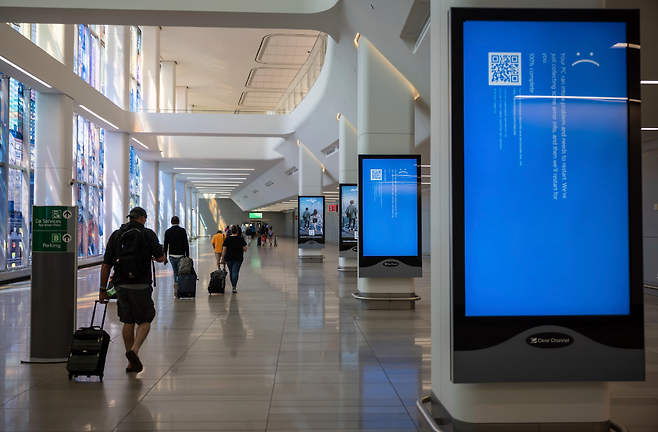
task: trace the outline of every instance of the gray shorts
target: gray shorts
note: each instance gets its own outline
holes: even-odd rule
[[[221,259],[221,257],[222,253],[219,253],[215,252],[216,260],[218,263]]]
[[[155,317],[156,313],[152,298],[153,288],[149,285],[143,285],[139,289],[133,285],[116,285],[117,293],[117,297],[118,315],[121,322],[128,324],[141,324],[147,322],[151,323]]]

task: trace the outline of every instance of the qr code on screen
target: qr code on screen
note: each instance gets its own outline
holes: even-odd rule
[[[489,54],[489,85],[496,85],[521,86],[521,53],[513,53],[491,52]]]
[[[371,180],[381,180],[382,178],[382,170],[380,169],[371,169]]]

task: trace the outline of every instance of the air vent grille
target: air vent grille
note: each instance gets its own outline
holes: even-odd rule
[[[266,183],[265,184],[266,187],[271,187],[269,186],[273,185],[273,181],[269,181]]]
[[[290,176],[294,174],[299,171],[297,167],[293,166],[293,167],[286,171],[285,174],[288,176]]]

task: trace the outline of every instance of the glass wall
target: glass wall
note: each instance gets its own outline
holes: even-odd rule
[[[130,209],[136,206],[140,206],[140,171],[139,160],[133,146],[130,146],[130,165],[129,169],[130,187]]]
[[[103,218],[104,156],[104,130],[84,117],[74,114],[73,123],[73,143],[76,157],[75,170],[75,177],[77,181],[77,189],[76,194],[78,210],[78,257],[86,257],[99,255],[103,253],[104,245],[102,224]]]
[[[12,78],[3,75],[0,90],[0,99],[2,103],[2,120],[0,130],[0,160],[3,164],[0,177],[2,184],[0,188],[0,199],[7,198],[6,205],[0,206],[0,219],[4,225],[0,231],[6,238],[6,246],[0,255],[0,270],[22,268],[28,266],[30,261],[31,211],[33,184],[35,133],[35,91]]]
[[[141,86],[142,58],[142,31],[141,27],[135,26],[131,26],[131,62],[130,73],[131,77],[130,86],[130,111],[134,112],[141,111],[142,105],[142,90]]]
[[[37,24],[27,23],[9,23],[10,26],[17,31],[30,40],[34,43],[36,43]]]
[[[74,72],[98,91],[105,95],[105,47],[106,25],[87,25],[79,24],[75,35],[74,52]]]

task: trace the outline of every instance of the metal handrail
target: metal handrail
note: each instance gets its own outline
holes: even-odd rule
[[[433,432],[445,432],[438,425],[435,420],[423,405],[431,401],[431,394],[417,399],[416,406],[418,410],[430,427]],[[618,432],[628,432],[628,430],[622,425],[611,419],[610,420],[610,424],[611,430]]]
[[[429,425],[433,432],[444,432],[438,425],[435,420],[427,410],[425,409],[424,404],[431,401],[431,395],[427,395],[418,399],[416,403],[416,406],[418,410],[423,417],[427,424]]]
[[[360,296],[358,292],[356,292],[352,293],[352,295],[355,299],[359,300],[363,300],[386,301],[417,301],[421,299],[421,297],[417,296],[405,298],[383,297],[368,297]]]

